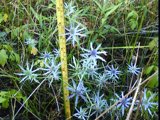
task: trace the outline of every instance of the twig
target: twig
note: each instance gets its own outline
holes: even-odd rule
[[[56,102],[57,106],[58,112],[60,111],[59,106],[58,100],[54,90],[53,86],[51,85],[52,90],[55,97]]]
[[[138,94],[139,88],[140,90],[140,86],[142,79],[142,75],[143,71],[142,69],[141,75],[139,81],[138,85],[137,83],[137,88],[135,94],[130,108],[127,116],[126,120],[129,120],[132,113],[135,102]]]
[[[137,63],[139,50],[140,43],[139,41],[138,46],[137,53],[135,59],[134,65],[135,67]],[[133,73],[130,84],[129,89],[130,91],[132,84],[134,75]]]
[[[137,120],[138,112],[140,110],[140,106],[142,102],[142,91],[140,91],[140,98],[136,112],[134,118],[134,120]]]

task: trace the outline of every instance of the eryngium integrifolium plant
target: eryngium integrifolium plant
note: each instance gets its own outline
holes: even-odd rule
[[[121,92],[121,95],[119,96],[116,92],[115,95],[117,97],[115,99],[110,99],[115,102],[121,100],[121,102],[119,102],[116,107],[119,110],[121,111],[121,115],[124,116],[125,113],[125,110],[128,108],[128,109],[132,102],[132,97],[126,97],[124,96],[124,92]],[[122,100],[121,99],[122,99]]]
[[[74,47],[76,43],[80,44],[79,43],[80,38],[85,37],[86,37],[86,28],[79,23],[77,24],[78,23],[74,23],[74,21],[71,21],[69,28],[65,28],[66,30],[66,34],[65,32],[66,37],[66,41],[69,42],[69,40]]]
[[[109,79],[115,82],[117,82],[118,78],[119,80],[119,76],[121,72],[121,71],[118,70],[118,66],[116,69],[112,64],[111,67],[107,65],[105,71],[106,76],[107,75]]]
[[[76,107],[75,110],[76,108],[76,113],[72,116],[74,116],[81,120],[87,120],[88,116],[87,117],[88,111],[87,113],[87,108],[84,108],[80,107],[79,111]]]
[[[92,78],[92,81],[97,75],[98,77],[98,69],[99,69],[97,65],[95,65],[93,61],[90,59],[82,59],[81,64],[82,62],[82,66],[84,73],[84,75],[87,75],[88,79],[91,78]]]
[[[100,92],[99,91],[91,98],[92,102],[93,105],[91,107],[93,111],[92,115],[93,114],[97,114],[95,115],[97,116],[103,111],[106,109],[107,109],[108,105],[106,100],[103,98],[104,94],[100,95]]]
[[[109,79],[105,73],[102,74],[100,74],[96,77],[95,81],[98,88],[99,87],[101,89],[105,86],[107,85],[105,84],[110,82],[108,81]]]
[[[87,92],[88,91],[87,88],[84,87],[83,80],[79,80],[79,82],[77,86],[74,80],[72,80],[72,82],[73,86],[69,87],[68,86],[68,90],[72,93],[71,94],[69,97],[70,100],[71,98],[75,97],[75,106],[77,106],[79,98],[80,96],[86,103],[87,101],[87,99],[85,95]]]
[[[82,78],[83,77],[85,73],[83,68],[79,60],[78,60],[73,56],[72,62],[73,63],[68,65],[72,68],[68,70],[72,71],[71,72],[72,76],[70,77],[72,77],[75,78],[73,77],[77,78],[75,77]]]
[[[59,69],[60,69],[61,63],[57,63],[55,58],[52,58],[50,61],[46,62],[44,62],[45,66],[46,67],[40,69],[43,70],[44,74],[42,75],[45,76],[49,82],[49,85],[51,85],[54,80],[59,80],[60,79],[60,75],[61,73]]]
[[[22,82],[28,81],[27,80],[31,82],[35,82],[40,83],[39,81],[43,79],[43,78],[47,80],[48,80],[49,84],[49,87],[53,82],[55,80],[60,80],[61,74],[60,69],[61,63],[57,63],[57,58],[52,54],[48,52],[45,52],[43,55],[42,53],[40,58],[44,59],[43,60],[43,67],[39,66],[37,66],[37,69],[32,69],[34,68],[34,64],[36,63],[32,62],[31,66],[27,60],[26,65],[27,66],[23,67],[20,65],[19,66],[22,71],[21,73],[15,73],[20,76],[25,76],[20,80],[20,84]]]
[[[99,50],[101,46],[101,44],[100,44],[95,48],[93,48],[93,44],[91,41],[90,45],[90,49],[81,48],[84,53],[80,55],[83,57],[85,58],[83,59],[91,59],[89,60],[93,61],[94,65],[97,65],[97,61],[98,59],[104,62],[106,62],[104,58],[99,55],[105,55],[106,57],[107,53],[106,55],[106,51],[99,51]]]
[[[128,65],[128,72],[134,75],[138,75],[140,72],[140,68],[136,67],[136,64],[130,63],[132,64]]]
[[[153,117],[153,114],[156,110],[157,112],[158,106],[158,102],[156,100],[157,94],[155,93],[153,93],[149,91],[146,89],[144,89],[143,94],[141,106],[142,113],[146,113],[145,112],[151,116]]]
[[[71,17],[72,15],[76,10],[76,6],[74,6],[72,1],[68,3],[64,3],[65,13],[65,14],[67,17]]]
[[[29,37],[29,39],[28,37],[25,41],[25,44],[31,47],[35,47],[38,42],[36,40]]]
[[[23,77],[20,81],[20,83],[23,83],[27,81],[27,80],[31,82],[33,82],[33,81],[37,83],[39,83],[39,80],[37,79],[38,73],[35,72],[39,71],[39,67],[38,69],[33,69],[34,65],[33,61],[31,65],[27,62],[29,61],[27,59],[26,66],[24,67],[20,65],[19,66],[22,71],[21,73],[15,73],[16,75],[23,76]]]
[[[49,52],[45,51],[43,54],[42,52],[40,58],[42,58],[46,64],[47,61],[49,61],[54,57],[53,54],[52,54]]]

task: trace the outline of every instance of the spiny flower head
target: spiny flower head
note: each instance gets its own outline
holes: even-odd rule
[[[113,80],[119,79],[119,76],[118,76],[121,72],[122,71],[118,71],[118,67],[116,68],[113,67],[113,64],[111,67],[107,66],[106,65],[106,69],[105,72],[108,77]]]
[[[97,66],[93,63],[94,62],[90,60],[92,59],[83,59],[82,62],[82,66],[83,70],[88,77],[88,78],[91,77],[92,79],[97,76],[98,76],[97,70],[98,70]]]
[[[90,45],[90,49],[86,49],[82,48],[82,50],[86,52],[86,53],[80,55],[86,59],[90,59],[95,62],[93,63],[96,64],[97,64],[97,59],[99,59],[105,62],[105,60],[99,55],[101,54],[106,55],[106,52],[104,51],[99,51],[99,47],[100,49],[101,45],[102,44],[98,45],[98,47],[94,49],[93,47],[93,43],[91,41]]]
[[[49,52],[45,51],[44,53],[41,53],[41,57],[40,58],[44,59],[44,62],[47,62],[47,60],[51,60],[54,56]]]
[[[67,3],[64,3],[64,6],[66,11],[65,15],[69,16],[75,12],[75,10],[76,6],[73,6],[73,3],[71,2]]]
[[[19,65],[20,69],[21,67],[22,73],[15,73],[20,76],[25,76],[21,79],[20,83],[27,81],[25,80],[30,80],[31,83],[33,81],[39,83],[39,81],[37,79],[38,74],[34,73],[40,69],[37,69],[33,70],[33,66],[34,66],[32,61],[31,67],[28,62],[27,60],[26,65],[26,69],[23,67]]]
[[[85,108],[80,107],[79,111],[76,107],[77,114],[76,112],[73,116],[77,117],[77,118],[82,120],[86,120],[87,116],[88,112],[87,114],[87,109]]]
[[[56,58],[59,57],[60,57],[60,51],[58,49],[54,49],[53,52]]]
[[[140,68],[136,67],[136,64],[132,65],[134,64],[132,62],[129,66],[128,64],[128,72],[133,73],[131,74],[138,75],[140,72]]]
[[[144,89],[143,94],[141,108],[142,108],[146,111],[148,111],[148,112],[152,117],[152,110],[151,109],[159,105],[158,104],[157,102],[154,102],[154,98],[155,98],[157,94],[151,94],[148,98],[147,93],[147,89]]]
[[[121,98],[122,99],[121,102],[120,101],[117,105],[117,108],[120,108],[122,113],[122,117],[124,114],[124,112],[126,108],[128,108],[131,103],[132,97],[126,98],[128,97],[125,97],[123,92],[121,92],[121,96],[122,97],[118,96],[119,95],[115,93],[115,94],[118,99],[117,100],[118,102]]]
[[[104,99],[103,98],[104,95],[102,95],[100,96],[99,90],[92,99],[94,105],[92,109],[94,110],[94,113],[96,113],[96,116],[102,112],[104,110],[105,110],[108,105],[106,100]]]
[[[66,40],[66,41],[70,41],[68,40],[72,41],[72,45],[74,46],[76,45],[74,44],[79,42],[79,37],[86,37],[86,34],[82,32],[87,29],[83,27],[79,24],[78,23],[76,27],[74,23],[72,23],[71,25],[70,23],[70,28],[68,29],[69,28],[65,28],[67,31],[65,35],[68,36]]]
[[[74,97],[75,95],[76,99],[75,102],[75,106],[77,106],[79,97],[81,97],[84,101],[88,101],[87,100],[84,95],[87,91],[88,90],[84,87],[82,79],[81,81],[80,79],[78,85],[76,85],[76,83],[72,80],[73,87],[68,87],[68,90],[72,92],[72,93],[69,97],[69,99]]]
[[[73,71],[72,75],[73,77],[77,77],[78,76],[80,78],[82,78],[85,73],[85,72],[80,63],[73,55],[73,59],[71,60],[73,60],[73,64],[69,64],[69,65],[72,69],[70,70]]]
[[[101,88],[105,86],[107,82],[108,78],[107,78],[106,74],[99,74],[96,78],[96,82],[98,87]]]
[[[40,68],[44,71],[47,71],[42,75],[46,76],[46,77],[49,81],[49,85],[51,85],[54,79],[55,80],[59,80],[60,79],[60,75],[61,71],[60,73],[59,69],[61,65],[61,63],[59,63],[57,64],[54,58],[47,63],[45,61],[44,65],[45,63],[45,68]]]
[[[29,38],[27,39],[26,39],[25,43],[33,48],[36,46],[37,42],[37,41],[34,40],[36,39]]]

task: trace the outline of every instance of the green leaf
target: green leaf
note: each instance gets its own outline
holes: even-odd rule
[[[158,73],[154,75],[147,84],[148,87],[153,88],[158,87]]]
[[[10,52],[14,50],[13,49],[12,46],[8,45],[3,45],[4,48]]]
[[[9,99],[6,99],[2,104],[3,109],[4,108],[8,108],[9,106]]]
[[[127,19],[131,18],[132,19],[137,19],[138,17],[138,15],[136,11],[133,10],[128,14]]]
[[[6,99],[2,97],[0,97],[0,103],[2,103],[6,101]]]
[[[107,25],[103,26],[106,28],[105,32],[106,34],[106,30],[108,32],[116,33],[116,32],[120,34],[121,34],[119,30],[113,26]]]
[[[20,58],[19,54],[18,54],[14,52],[15,58],[15,60],[18,64],[20,62]]]
[[[132,30],[134,30],[138,25],[138,24],[137,20],[133,19],[130,19],[129,22],[129,24]]]
[[[5,91],[0,91],[0,96],[5,96],[9,93]]]
[[[95,1],[95,4],[100,8],[98,9],[102,10],[102,6],[101,5],[97,0],[93,0],[94,3]]]
[[[155,66],[153,65],[150,66],[145,68],[144,73],[144,74],[148,75],[154,70]]]
[[[123,3],[121,3],[117,5],[112,5],[112,6],[108,8],[104,16],[101,21],[101,26],[103,26],[108,18],[108,16],[115,12],[115,10]]]
[[[156,47],[158,46],[158,37],[155,37],[149,44],[149,49],[151,50]]]
[[[3,17],[1,13],[0,14],[0,24],[3,20]]]
[[[9,100],[13,98],[16,98],[18,102],[19,101],[22,99],[24,102],[27,98],[24,96],[23,96],[21,92],[14,89],[12,89],[8,91],[0,91],[0,103],[2,103],[2,107],[4,108],[8,108],[9,104]],[[25,105],[28,105],[28,103],[27,101]]]
[[[9,59],[12,61],[14,61],[18,63],[20,62],[20,58],[19,54],[15,53],[13,50],[10,54]]]
[[[20,29],[21,28],[16,27],[18,28],[12,29],[11,34],[11,38],[13,39],[17,37],[18,35],[19,37]]]
[[[41,23],[43,18],[43,20],[47,20],[48,18],[44,16],[43,17],[41,13],[40,16],[31,6],[30,8],[31,10],[37,20]]]
[[[0,49],[0,65],[4,66],[6,64],[8,57],[7,53],[6,55],[6,50],[2,49],[1,51]]]

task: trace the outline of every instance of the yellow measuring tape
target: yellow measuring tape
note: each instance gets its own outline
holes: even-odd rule
[[[60,53],[61,61],[61,65],[62,77],[63,81],[62,79],[63,93],[64,105],[65,109],[65,113],[66,119],[70,119],[71,118],[70,105],[69,98],[68,100],[69,92],[67,88],[68,86],[68,76],[67,63],[66,48],[65,30],[64,19],[63,0],[56,0],[56,6],[57,22],[58,27],[59,41]]]

